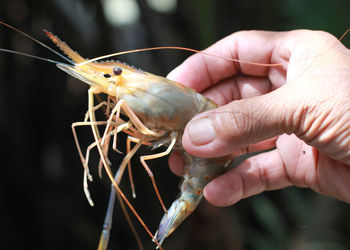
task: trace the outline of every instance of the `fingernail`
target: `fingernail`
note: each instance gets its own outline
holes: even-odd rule
[[[203,119],[196,120],[189,123],[188,131],[190,139],[194,145],[198,146],[210,143],[212,141],[213,141],[216,135],[214,127],[211,120],[207,118],[201,118]]]
[[[178,71],[178,67],[174,69],[167,75],[168,80],[169,79],[172,80],[176,80],[177,76],[179,72]]]

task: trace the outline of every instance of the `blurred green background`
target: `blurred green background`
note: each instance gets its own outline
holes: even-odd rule
[[[51,64],[23,57],[0,53],[0,131],[2,140],[0,185],[0,229],[1,249],[96,249],[103,222],[109,191],[109,181],[104,177],[103,181],[98,178],[96,168],[92,171],[95,178],[89,188],[96,207],[90,207],[84,195],[82,185],[82,167],[74,143],[70,123],[82,120],[87,108],[87,85],[68,76]],[[15,0],[0,0],[0,20],[9,23],[51,46],[41,30],[47,29],[55,33],[85,57],[90,58],[113,52],[137,48],[172,45],[203,49],[221,38],[239,30],[254,29],[281,31],[295,29],[318,29],[327,31],[338,37],[350,26],[350,2],[346,0],[321,0],[317,1],[229,0],[108,0],[100,1],[84,0],[39,0],[35,1]],[[350,249],[349,231],[350,227],[349,205],[304,189],[288,188],[280,191],[269,192],[241,201],[232,207],[216,208],[203,201],[195,212],[164,243],[164,249],[213,249],[236,250],[250,249],[273,250],[281,249],[302,250],[339,250]],[[133,161],[137,198],[131,202],[154,233],[162,216],[162,210],[157,200],[148,177],[135,156]],[[119,59],[142,69],[161,75],[165,75],[188,56],[188,52],[176,51],[159,51],[124,56]],[[0,47],[60,60],[53,54],[19,34],[0,26]],[[180,179],[169,172],[166,158],[149,163],[168,207],[176,197]],[[118,205],[115,214],[109,249],[137,249],[137,245]],[[139,234],[146,249],[155,249],[154,243],[135,220]],[[82,145],[88,146],[92,139],[90,128],[78,130]],[[126,180],[122,188],[130,198],[130,189]],[[91,166],[96,166],[98,155],[94,152]],[[116,167],[122,156],[116,155],[113,162]],[[350,38],[345,38],[344,43],[349,44]],[[144,149],[139,154],[150,152]]]

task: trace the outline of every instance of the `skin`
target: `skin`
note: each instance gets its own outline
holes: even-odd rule
[[[170,73],[168,78],[182,83],[205,95],[219,104],[220,108],[197,115],[188,123],[183,136],[183,147],[191,154],[203,158],[220,156],[230,154],[241,155],[248,152],[257,152],[270,149],[270,151],[261,153],[249,158],[238,166],[210,182],[204,189],[204,196],[211,203],[217,206],[229,206],[245,198],[269,190],[281,189],[293,185],[314,190],[319,193],[350,203],[350,52],[333,36],[328,33],[320,31],[298,30],[287,32],[244,31],[235,33],[217,42],[204,51],[213,54],[252,62],[267,63],[284,63],[275,67],[265,67],[242,63],[236,63],[200,54],[193,55]],[[170,168],[176,174],[181,175],[183,162],[180,156],[175,153],[169,159]]]

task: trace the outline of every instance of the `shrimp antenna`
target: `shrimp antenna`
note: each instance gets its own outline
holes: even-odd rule
[[[337,40],[342,41],[346,35],[350,32],[350,29],[347,29],[343,34],[343,35]]]
[[[196,53],[200,53],[205,55],[214,57],[234,62],[245,63],[252,65],[261,66],[280,66],[287,63],[276,63],[272,64],[262,63],[251,62],[238,59],[231,58],[217,55],[198,50],[189,48],[173,46],[163,46],[159,47],[154,47],[137,49],[118,52],[94,58],[91,59],[77,64],[78,66],[82,66],[89,63],[99,60],[115,56],[131,53],[142,52],[146,51],[159,50],[179,50],[188,51]]]
[[[50,47],[41,42],[29,35],[8,24],[1,21],[0,20],[0,24],[1,24],[15,31],[28,38],[37,43],[45,48],[49,50],[63,59],[71,64],[75,65],[74,64],[74,62],[68,58],[58,52]],[[18,54],[34,58],[42,60],[46,60],[44,58],[38,57],[33,56],[28,54],[12,51],[3,49],[0,50],[2,51],[17,54]],[[46,61],[57,63],[58,62],[48,59]],[[59,61],[58,63],[60,63]]]
[[[21,52],[11,50],[0,48],[0,51],[10,53],[19,55],[32,58],[48,62],[56,64],[65,64],[58,61],[50,59],[37,56]],[[65,65],[67,65],[66,63]]]
[[[150,51],[157,50],[179,50],[188,51],[196,53],[200,53],[204,55],[210,56],[222,59],[234,62],[250,64],[250,65],[274,67],[284,65],[289,63],[287,62],[275,63],[271,64],[265,63],[261,63],[253,62],[237,59],[221,56],[190,48],[181,47],[175,46],[160,46],[162,47],[157,47],[143,48],[124,51],[109,54],[91,59],[77,64],[77,65],[82,66],[89,63],[99,60],[104,59],[115,56],[131,53]],[[341,42],[344,38],[350,31],[348,28],[338,40],[339,41]],[[331,48],[322,53],[321,54],[325,53],[332,49],[332,48],[337,45],[335,43]]]

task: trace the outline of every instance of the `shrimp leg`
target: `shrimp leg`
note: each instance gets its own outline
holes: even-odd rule
[[[84,126],[91,125],[91,122],[76,122],[72,124],[73,137],[74,137],[75,142],[81,161],[83,165],[84,171],[83,184],[84,192],[90,205],[94,207],[94,204],[91,198],[90,193],[88,189],[88,184],[87,179],[89,179],[89,181],[92,181],[92,177],[90,173],[88,165],[90,150],[97,145],[95,144],[97,143],[93,143],[88,146],[85,157],[83,156],[80,144],[77,136],[76,129],[77,126]],[[96,122],[95,125],[103,125],[107,122],[100,121],[102,122]]]
[[[112,110],[112,114],[116,112],[120,112],[120,109],[123,108],[123,109],[126,114],[130,119],[133,123],[137,130],[146,135],[148,135],[156,137],[160,137],[165,134],[163,133],[165,132],[156,132],[149,129],[148,129],[136,115],[124,100],[120,100],[116,105],[113,111]]]
[[[76,127],[81,126],[91,126],[91,122],[76,122],[72,124],[73,135],[78,151],[80,157],[84,168],[84,175],[83,182],[84,192],[91,206],[94,206],[92,199],[88,190],[88,186],[87,179],[92,182],[92,177],[89,171],[88,162],[89,162],[90,154],[91,150],[95,147],[97,143],[95,142],[92,143],[87,147],[85,157],[83,156],[77,135],[76,131]],[[116,127],[115,131],[113,131],[104,136],[106,141],[107,139],[105,138],[110,138],[112,135],[130,127],[130,123],[126,122]],[[111,166],[111,164],[107,157],[108,152],[109,140],[103,144],[103,154],[105,155],[108,162]],[[99,121],[94,123],[96,125],[105,125],[108,123],[105,121]],[[99,169],[99,175],[101,178],[101,163],[98,169]],[[101,143],[102,139],[100,139]]]
[[[160,195],[154,176],[152,172],[148,166],[146,162],[146,160],[148,160],[160,158],[169,154],[172,150],[173,149],[177,139],[178,133],[179,132],[172,132],[170,136],[171,136],[171,142],[166,151],[159,153],[150,155],[142,156],[141,155],[140,160],[143,166],[151,179],[154,189],[158,198],[165,213],[167,213],[167,210]]]
[[[127,165],[128,169],[129,180],[131,188],[133,198],[136,199],[136,194],[135,187],[132,175],[131,166],[130,160]],[[131,142],[134,141],[135,143],[135,138],[128,136],[127,142],[126,144],[126,148],[128,154],[130,152]]]
[[[106,214],[105,218],[102,232],[100,238],[99,247],[98,245],[98,250],[105,250],[107,247],[109,239],[111,229],[112,225],[113,212],[115,201],[116,191],[112,183],[110,196]],[[115,183],[120,184],[121,178],[125,169],[125,168],[134,154],[135,154],[142,144],[142,140],[138,140],[137,144],[132,148],[132,149],[124,158],[114,178]],[[118,197],[121,203],[124,213],[133,232],[136,238],[139,245],[140,247],[140,241],[131,221],[125,209],[124,204],[121,198],[118,193]],[[128,140],[130,140],[129,138],[128,136]]]
[[[88,163],[87,165],[88,160],[85,159],[88,157],[84,157],[82,153],[78,138],[76,132],[75,128],[78,126],[85,126],[90,125],[90,122],[88,122],[89,116],[88,112],[86,112],[85,118],[83,122],[76,122],[72,124],[72,130],[76,146],[83,165],[84,167],[84,169],[90,181],[92,181],[92,178],[89,172]],[[93,108],[93,112],[94,112],[100,108],[105,105],[106,105],[108,108],[109,104],[108,102],[101,102]],[[107,123],[104,121],[100,121],[102,122],[97,122],[96,126],[97,125],[104,125]]]
[[[120,114],[120,110],[123,109],[124,111],[136,128],[144,134],[159,137],[163,135],[165,133],[159,133],[148,129],[139,119],[134,113],[124,100],[120,100],[113,109],[112,111],[108,122],[110,122],[113,118],[114,114],[116,114],[116,119],[118,119]],[[141,162],[151,179],[154,189],[159,200],[164,211],[164,212],[168,212],[161,197],[152,172],[149,168],[145,161],[146,160],[154,159],[162,157],[169,154],[173,148],[176,142],[177,132],[173,132],[172,135],[172,140],[171,144],[165,152],[147,156],[143,156],[140,158]]]
[[[91,126],[92,121],[88,121],[90,116],[88,111],[87,111],[83,122],[76,122],[72,124],[72,130],[76,146],[81,160],[84,168],[84,173],[83,182],[84,192],[91,206],[95,206],[91,198],[90,193],[88,189],[88,184],[87,179],[92,182],[92,177],[89,170],[88,164],[89,160],[90,152],[96,146],[96,142],[89,145],[86,151],[85,157],[83,156],[80,144],[77,135],[76,131],[76,127],[81,126]],[[105,106],[107,107],[107,111],[108,113],[111,106],[110,101],[104,101],[93,107],[93,112],[95,112],[102,107]],[[107,138],[106,133],[108,129],[112,123],[112,121],[97,121],[93,123],[98,126],[99,125],[107,125],[107,127],[103,137],[101,141],[103,141]],[[128,121],[116,127],[114,136],[116,139],[116,134],[124,129],[128,129],[131,125]],[[108,147],[109,143],[105,143],[103,146],[103,153],[107,158]],[[102,164],[100,162],[99,170],[99,174],[101,178],[101,170]],[[116,148],[116,144],[114,141],[113,145],[113,149],[118,152]],[[107,137],[110,138],[110,135]],[[108,158],[107,159],[110,165]],[[118,121],[120,120],[115,120]]]
[[[94,94],[100,92],[97,90],[92,86],[88,91],[88,101],[89,113],[91,121],[92,121],[91,126],[92,131],[95,139],[97,148],[99,153],[101,157],[102,162],[107,174],[113,185],[113,186],[117,191],[121,197],[128,206],[132,211],[143,227],[149,235],[150,237],[154,238],[153,234],[151,232],[144,222],[128,200],[115,181],[111,170],[109,165],[106,160],[106,159],[103,154],[103,150],[100,143],[98,142],[100,141],[99,134],[97,130],[97,126],[92,123],[96,121],[94,111],[93,113],[94,101]],[[160,246],[156,240],[156,242],[157,246],[161,247]]]
[[[117,134],[122,131],[127,130],[133,125],[130,121],[126,122],[121,119],[116,119],[116,122],[121,122],[121,124],[117,126],[115,126],[115,128],[112,132],[112,128],[110,127],[111,121],[107,121],[107,126],[106,126],[104,134],[101,140],[101,144],[103,148],[104,154],[106,154],[107,155],[109,147],[109,143],[111,135],[113,135],[113,140],[112,149],[117,152],[121,153],[117,148],[117,142],[116,144],[117,138]],[[101,159],[98,168],[98,170],[100,178],[102,178],[102,162]]]
[[[90,122],[88,121],[89,117],[89,112],[87,111],[83,122],[76,122],[71,125],[72,129],[73,135],[78,152],[79,155],[84,168],[84,172],[83,183],[84,192],[90,205],[94,207],[94,204],[91,198],[90,193],[88,189],[88,184],[87,179],[92,182],[92,177],[89,170],[88,164],[90,152],[92,148],[96,146],[96,143],[92,143],[92,144],[88,146],[85,156],[86,157],[83,156],[80,144],[77,135],[76,131],[76,127],[81,126],[91,126],[91,120]],[[93,112],[97,111],[99,109],[104,106],[107,106],[107,109],[110,105],[110,103],[104,101],[93,107]],[[106,125],[106,121],[98,121],[94,123],[96,124],[94,125]]]

